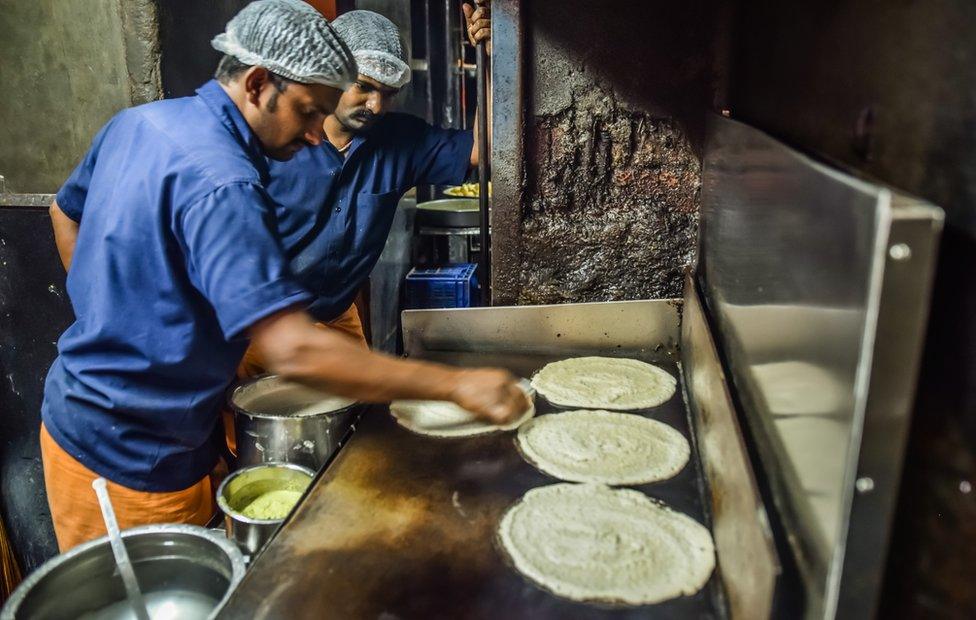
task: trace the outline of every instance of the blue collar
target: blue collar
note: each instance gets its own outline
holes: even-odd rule
[[[216,80],[211,79],[196,90],[197,95],[217,117],[221,122],[243,145],[249,158],[254,164],[262,179],[266,184],[269,178],[269,170],[263,148],[246,121],[237,106]]]
[[[342,166],[353,158],[353,155],[367,139],[368,135],[355,134],[350,141],[348,149],[345,156],[329,141],[328,137],[325,138],[322,144]]]
[[[347,159],[352,157],[355,151],[367,140],[368,136],[366,135],[357,134],[352,138]]]

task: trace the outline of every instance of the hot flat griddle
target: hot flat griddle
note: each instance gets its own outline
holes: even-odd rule
[[[440,617],[627,618],[668,617],[723,618],[718,579],[714,575],[700,593],[651,606],[616,608],[571,602],[536,587],[511,567],[494,539],[501,514],[531,488],[560,482],[526,463],[515,446],[515,432],[460,439],[431,438],[412,433],[399,426],[384,408],[373,408],[363,415],[354,436],[329,468],[290,525],[254,566],[223,617],[251,617],[256,607],[271,605],[281,617],[315,617],[374,618],[385,614],[398,618]],[[633,487],[708,525],[703,499],[706,491],[695,449],[687,467],[672,480]],[[549,356],[464,354],[437,356],[442,361],[468,366],[487,365],[503,367],[527,377],[547,363],[567,357],[561,353]],[[670,424],[694,444],[682,392],[657,408],[632,412]],[[538,397],[537,416],[561,411]],[[658,364],[675,376],[680,376],[676,363]]]
[[[496,528],[504,511],[532,488],[560,482],[528,465],[515,446],[515,431],[469,438],[434,438],[415,434],[400,427],[384,407],[371,407],[362,416],[351,439],[319,477],[309,495],[256,561],[219,617],[228,618],[722,618],[728,616],[725,592],[728,582],[717,571],[697,594],[643,607],[617,607],[568,601],[549,593],[514,570],[496,541]],[[689,410],[675,344],[653,339],[647,347],[611,346],[611,354],[656,363],[680,379],[680,390],[660,407],[634,412],[669,424],[689,439],[693,456],[684,470],[671,480],[633,487],[712,528],[711,508],[715,495],[708,486]],[[425,351],[424,358],[464,366],[487,365],[504,367],[525,378],[549,362],[596,352],[558,334],[550,351]],[[561,411],[538,396],[537,415],[549,415]],[[723,536],[716,538],[720,561]],[[502,344],[507,338],[492,331]],[[612,341],[613,327],[605,332]],[[755,510],[748,517],[755,524]],[[732,569],[738,562],[730,556]]]

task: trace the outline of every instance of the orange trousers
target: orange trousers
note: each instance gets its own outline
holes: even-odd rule
[[[64,552],[81,543],[103,536],[107,533],[92,482],[100,476],[84,466],[56,443],[42,423],[40,434],[40,442],[45,484],[49,505],[59,549]],[[107,487],[120,528],[159,523],[185,523],[205,525],[216,512],[214,489],[211,478],[207,476],[187,489],[173,492],[155,492],[137,491],[109,481]]]
[[[40,434],[41,453],[48,501],[59,549],[62,553],[79,544],[107,534],[97,499],[91,483],[99,476],[79,462],[56,443],[42,424]],[[149,492],[135,490],[109,481],[107,487],[121,529],[156,523],[182,523],[205,525],[216,512],[215,491],[223,472],[216,471],[185,490],[171,492]],[[365,349],[367,345],[358,313],[354,305],[336,319],[319,327],[337,329],[343,333],[359,340]],[[249,347],[238,369],[238,378],[245,378],[266,372],[262,358],[254,348]],[[228,444],[234,452],[233,417],[225,408],[223,412]]]

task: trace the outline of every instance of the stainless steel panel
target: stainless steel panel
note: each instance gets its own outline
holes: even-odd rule
[[[762,503],[722,368],[694,283],[690,278],[686,280],[681,332],[681,356],[688,399],[703,470],[711,491],[712,529],[731,618],[766,618],[771,615],[777,583],[781,570],[765,508]]]
[[[907,196],[895,193],[892,200],[893,216],[888,240],[865,414],[845,556],[838,596],[838,616],[853,618],[874,617],[876,609],[875,595],[880,587],[882,575],[878,568],[883,565],[895,508],[917,379],[927,320],[940,231],[943,224],[942,212]]]
[[[563,351],[584,350],[611,353],[619,349],[640,351],[654,346],[661,357],[676,357],[680,332],[680,300],[648,300],[636,301],[464,309],[460,310],[416,310],[402,312],[405,353],[420,356],[431,350],[478,351],[488,350],[533,353],[548,353],[554,346]]]
[[[915,320],[899,338],[910,344],[890,351],[879,340],[879,312],[896,293],[886,273],[890,242],[903,208],[893,206],[893,193],[887,188],[861,181],[811,160],[744,124],[716,116],[711,119],[705,153],[700,271],[707,302],[715,316],[721,348],[725,354],[779,512],[807,588],[809,617],[848,615],[853,609],[837,609],[840,593],[857,583],[859,610],[872,610],[883,565],[890,511],[903,452],[902,436],[912,396],[922,328]],[[897,357],[889,361],[907,369],[895,399],[907,411],[888,432],[862,437],[869,402],[881,397],[885,386],[871,377],[879,346]],[[877,442],[890,443],[873,465],[891,484],[873,490],[878,512],[851,511],[855,486],[866,487],[872,483],[857,480],[861,449]],[[928,274],[920,269],[899,293],[916,311],[928,303]],[[845,551],[851,533],[862,527],[876,527],[879,533],[851,548],[858,574],[846,568]],[[940,218],[939,209],[917,202],[909,208],[914,217],[930,223]],[[932,243],[919,245],[919,252],[931,252]],[[870,518],[872,523],[854,523],[857,518]]]

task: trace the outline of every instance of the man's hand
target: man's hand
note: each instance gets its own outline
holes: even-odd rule
[[[335,330],[323,330],[315,327],[310,316],[295,307],[274,314],[256,323],[249,331],[253,346],[265,357],[268,370],[285,378],[319,389],[365,402],[388,402],[398,399],[452,401],[483,419],[499,424],[511,421],[529,407],[528,399],[519,387],[516,378],[504,370],[492,369],[460,369],[424,361],[399,359],[366,350],[359,343]]]
[[[465,369],[457,371],[451,399],[461,407],[494,424],[504,424],[513,421],[527,410],[530,404],[524,392],[518,385],[517,379],[507,371],[499,369]]]
[[[491,26],[489,0],[475,0],[477,8],[471,5],[466,3],[461,6],[464,13],[466,21],[466,30],[470,43],[476,46],[480,41],[486,41],[486,51],[490,56],[491,52]]]

